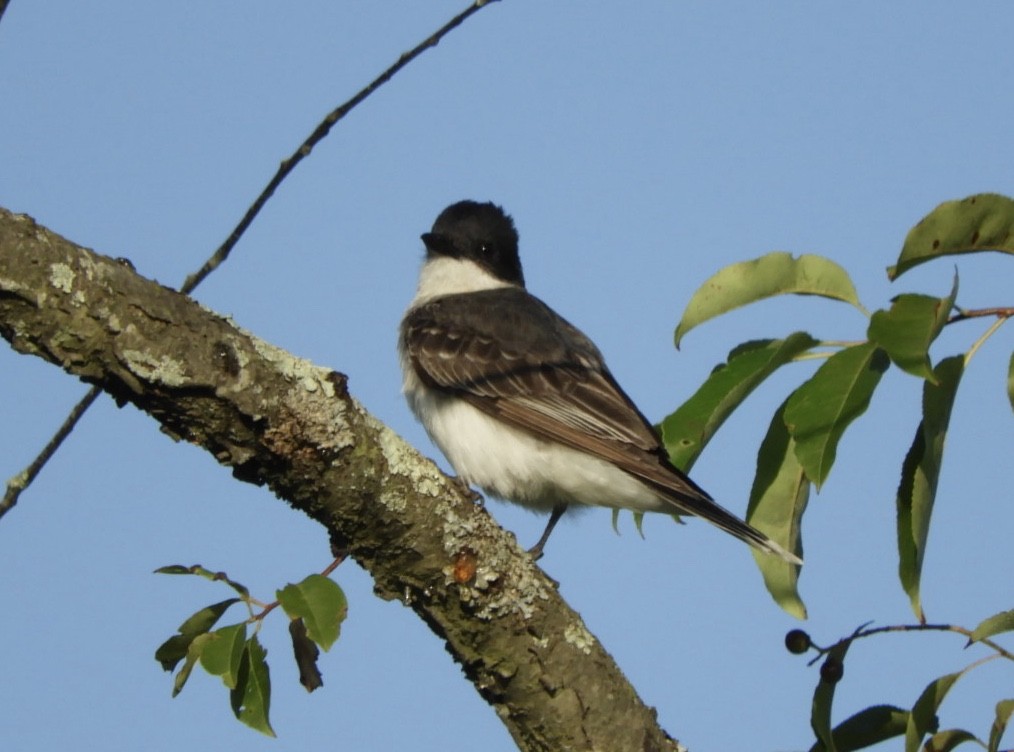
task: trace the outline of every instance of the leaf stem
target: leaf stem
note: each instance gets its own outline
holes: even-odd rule
[[[989,308],[961,310],[956,314],[952,316],[948,319],[947,324],[951,324],[975,318],[988,317],[996,317],[1003,320],[1014,316],[1014,307],[991,307]]]
[[[1008,320],[1009,315],[999,316],[986,331],[975,341],[966,354],[964,358],[964,362],[966,367],[971,359],[986,340],[994,333]]]

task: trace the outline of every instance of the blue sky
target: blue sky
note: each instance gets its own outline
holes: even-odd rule
[[[824,339],[861,339],[866,321],[847,305],[786,298],[706,324],[672,349],[672,331],[691,293],[719,267],[773,250],[825,254],[847,267],[870,310],[902,292],[947,293],[955,264],[930,263],[889,284],[885,275],[909,227],[941,201],[990,190],[1014,196],[1010,33],[1014,10],[1008,3],[610,3],[503,1],[478,13],[345,119],[285,183],[225,264],[194,297],[280,347],[348,374],[351,391],[379,418],[436,458],[403,402],[394,348],[397,322],[412,295],[425,232],[443,206],[465,197],[501,203],[516,219],[529,287],[597,341],[622,385],[653,420],[673,410],[737,342],[805,329]],[[326,687],[309,697],[298,684],[281,618],[263,628],[273,674],[273,742],[232,720],[225,690],[211,677],[195,676],[177,699],[151,653],[191,611],[227,595],[208,582],[151,575],[158,565],[193,562],[225,570],[263,596],[328,564],[324,531],[260,489],[237,483],[203,451],[169,441],[150,418],[102,399],[14,511],[0,521],[1,724],[7,749],[32,750],[99,745],[111,750],[200,748],[299,749],[326,744],[346,749],[511,750],[512,740],[427,629],[405,607],[374,598],[368,578],[351,563],[336,574],[352,602],[341,640],[321,661]],[[271,175],[324,115],[464,6],[462,1],[359,3],[14,3],[0,22],[0,203],[104,254],[129,257],[140,273],[175,287],[218,246]],[[781,637],[798,623],[770,602],[747,548],[700,523],[679,528],[663,517],[647,519],[643,541],[625,517],[616,536],[606,511],[592,511],[558,528],[542,563],[670,731],[692,749],[806,749],[815,669],[785,652]],[[844,438],[835,470],[807,513],[802,588],[815,640],[828,644],[868,619],[883,624],[913,621],[895,574],[894,496],[899,467],[919,419],[918,381],[892,370],[863,420]],[[929,620],[971,625],[1010,604],[1014,423],[1003,389],[1014,332],[1008,324],[975,358],[956,405],[922,590]],[[853,647],[838,694],[838,720],[873,702],[911,705],[926,683],[973,660],[957,636],[888,636]],[[24,467],[85,389],[44,362],[0,349],[0,476]],[[731,509],[745,511],[756,452],[773,410],[813,364],[796,366],[767,383],[724,428],[695,467],[694,478]],[[995,661],[959,682],[944,708],[941,724],[987,733],[995,701],[1011,695],[1011,670]],[[1009,257],[960,258],[961,305],[1011,305]],[[523,511],[494,503],[495,516],[530,546],[544,521]],[[972,321],[945,333],[933,354],[961,352],[986,326]]]

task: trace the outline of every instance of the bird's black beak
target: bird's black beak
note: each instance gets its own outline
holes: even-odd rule
[[[450,238],[445,234],[429,232],[421,234],[421,238],[428,252],[428,256],[454,256],[454,248]]]

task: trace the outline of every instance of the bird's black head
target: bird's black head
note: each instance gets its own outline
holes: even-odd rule
[[[503,281],[524,286],[523,275],[518,252],[518,235],[511,217],[495,204],[466,200],[453,204],[442,211],[435,221],[431,231],[421,236],[427,250],[427,258],[446,257],[470,260]]]

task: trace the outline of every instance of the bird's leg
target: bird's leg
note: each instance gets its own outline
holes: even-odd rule
[[[467,481],[460,476],[452,476],[451,480],[471,502],[478,504],[483,501],[483,497],[471,487]]]
[[[537,543],[527,552],[532,556],[534,562],[540,559],[543,554],[543,549],[551,533],[556,525],[567,509],[567,504],[557,504],[553,508],[545,529]]]

